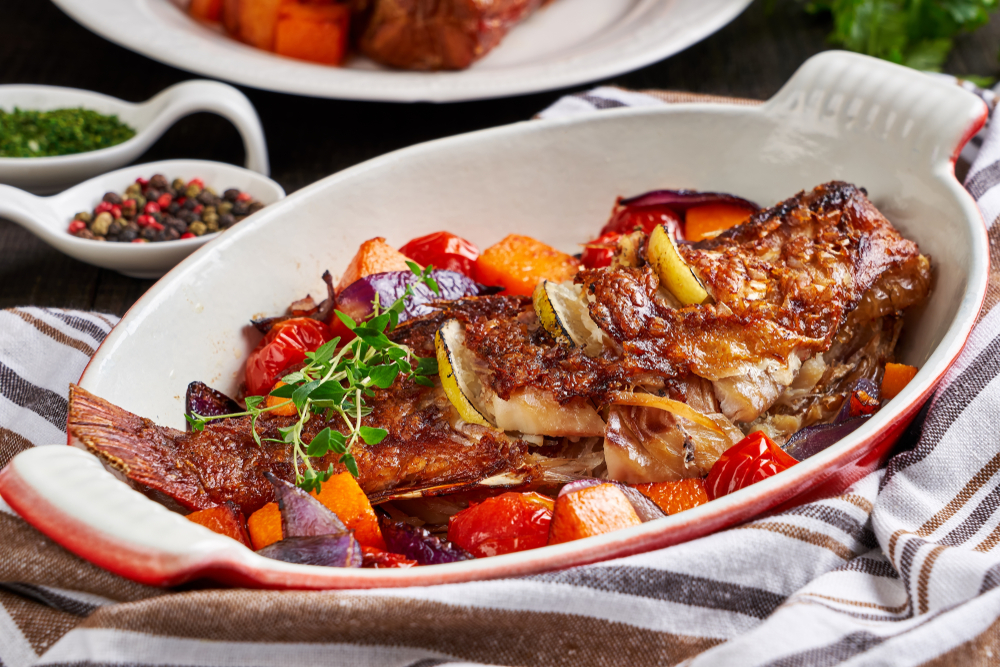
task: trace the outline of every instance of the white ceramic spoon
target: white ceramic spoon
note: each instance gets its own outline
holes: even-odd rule
[[[129,163],[139,157],[177,120],[192,113],[203,111],[214,112],[230,120],[241,134],[245,148],[247,168],[265,175],[269,174],[268,154],[263,131],[258,115],[249,100],[237,88],[215,81],[193,80],[174,85],[144,103],[134,104],[116,98],[85,90],[39,85],[0,85],[0,108],[10,112],[14,107],[36,110],[82,107],[104,114],[116,114],[121,121],[136,129],[136,135],[123,143],[107,148],[72,155],[28,158],[0,158],[0,182],[41,194],[57,192],[91,177]]]
[[[0,216],[18,223],[57,249],[83,262],[118,271],[126,275],[139,278],[158,278],[198,248],[219,235],[215,233],[193,238],[153,243],[126,243],[104,242],[78,238],[68,233],[68,225],[78,211],[92,211],[108,191],[121,193],[139,177],[147,178],[162,173],[168,180],[200,178],[220,193],[229,188],[238,188],[265,204],[272,204],[286,196],[281,186],[269,178],[249,170],[223,163],[197,160],[169,160],[131,166],[93,178],[55,196],[40,197],[14,187],[0,184]]]

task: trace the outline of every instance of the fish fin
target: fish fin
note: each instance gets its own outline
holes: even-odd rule
[[[72,383],[70,389],[67,429],[72,439],[107,465],[139,484],[166,494],[188,509],[203,509],[217,505],[209,496],[196,470],[185,464],[180,454],[185,433],[174,429],[158,426],[151,421],[120,408]]]

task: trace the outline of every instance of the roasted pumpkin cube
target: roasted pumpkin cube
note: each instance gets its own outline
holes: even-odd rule
[[[538,548],[547,544],[554,505],[552,499],[537,493],[526,493],[508,492],[473,505],[450,517],[448,525],[448,540],[478,557],[486,557]]]
[[[539,282],[543,280],[562,282],[573,278],[581,267],[580,260],[530,237],[511,234],[496,244],[484,250],[476,262],[476,279],[482,284],[503,286],[509,294],[530,296]]]
[[[214,22],[222,20],[223,0],[192,0],[188,8],[189,15],[198,20]]]
[[[725,203],[709,203],[689,208],[685,213],[684,236],[686,240],[696,242],[713,237],[724,231],[747,221],[751,216],[753,212],[747,208]]]
[[[392,271],[409,271],[406,257],[387,244],[383,237],[377,237],[362,243],[357,253],[352,259],[337,285],[336,290],[338,294],[351,284],[363,277],[374,274]]]
[[[228,503],[220,506],[197,511],[187,515],[187,519],[220,534],[231,538],[250,548],[251,544],[243,514],[232,505]]]
[[[892,363],[886,363],[885,370],[881,387],[881,399],[886,400],[890,400],[900,393],[910,381],[914,378],[918,371],[915,367],[902,364]]]
[[[257,48],[272,52],[274,48],[275,31],[281,6],[290,0],[238,0],[237,35],[241,40]]]
[[[258,550],[283,539],[282,520],[277,502],[270,502],[255,512],[247,519],[247,526],[253,550]]]
[[[601,484],[563,495],[557,499],[551,523],[548,544],[556,544],[598,535],[641,524],[640,519],[629,501],[622,491],[612,484]]]
[[[690,478],[682,480],[654,483],[636,484],[635,488],[655,502],[663,511],[670,515],[707,503],[709,499],[705,487],[705,481],[701,478]]]
[[[293,58],[330,65],[337,65],[341,63],[347,51],[347,40],[349,28],[350,10],[348,6],[341,4],[315,5],[285,4],[279,11],[274,40],[274,50],[277,54]]]

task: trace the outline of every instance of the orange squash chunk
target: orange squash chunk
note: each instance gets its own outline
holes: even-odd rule
[[[637,484],[635,488],[652,500],[665,512],[670,515],[707,503],[709,499],[706,491],[704,478],[689,478],[684,480],[655,483]]]
[[[713,237],[726,230],[743,223],[750,218],[752,212],[746,208],[724,203],[712,203],[696,206],[688,209],[685,214],[684,235],[686,240],[695,242]]]
[[[338,294],[348,286],[363,277],[374,274],[392,271],[409,271],[406,257],[387,244],[383,237],[377,237],[362,243],[357,253],[349,264],[337,285],[336,290]]]
[[[340,518],[347,528],[354,531],[354,536],[361,545],[386,550],[386,545],[382,536],[376,515],[369,500],[352,475],[348,472],[342,472],[323,483],[320,493],[314,496]]]
[[[543,280],[562,282],[573,278],[581,266],[580,261],[571,255],[562,252],[530,237],[511,234],[498,243],[484,250],[476,262],[476,278],[482,284],[503,286],[509,294],[522,295],[531,295],[537,284]]]
[[[623,492],[612,484],[601,484],[564,495],[557,499],[550,527],[548,544],[557,544],[614,531],[631,526],[638,525],[642,522]]]
[[[238,7],[237,30],[239,39],[255,47],[268,51],[273,51],[276,26],[280,7],[289,0],[239,0]]]
[[[223,0],[191,0],[188,10],[190,15],[197,20],[216,22],[220,21],[222,17]]]
[[[282,406],[269,411],[269,414],[275,416],[295,416],[298,414],[295,405],[290,398],[279,397],[268,395],[265,401],[265,407],[270,408],[280,405]],[[273,391],[287,384],[279,380],[275,384],[271,391]]]
[[[228,505],[223,505],[216,507],[197,511],[187,515],[187,519],[222,535],[232,538],[247,547],[251,547],[251,542],[246,530],[244,518],[241,512]]]
[[[918,372],[917,368],[903,364],[887,363],[886,365],[881,388],[881,399],[886,400],[890,400],[900,393]]]
[[[270,502],[255,512],[247,519],[247,526],[253,550],[259,550],[273,543],[283,539],[283,532],[280,512],[277,502]]]
[[[353,530],[355,538],[361,545],[383,550],[387,548],[381,533],[376,515],[367,497],[349,472],[344,472],[323,483],[320,494],[312,493],[321,503],[336,514],[349,530]],[[277,502],[271,502],[252,514],[247,522],[251,541],[254,549],[258,550],[282,539],[283,535],[280,510]]]
[[[275,33],[274,49],[277,54],[298,59],[331,65],[339,65],[346,54],[349,25],[350,10],[347,4],[313,5],[290,4],[283,6],[279,12]]]

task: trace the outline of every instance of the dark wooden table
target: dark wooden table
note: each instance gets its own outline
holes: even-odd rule
[[[262,118],[270,150],[272,175],[289,193],[332,173],[381,154],[422,141],[527,119],[569,90],[503,99],[442,105],[372,103],[303,98],[244,88]],[[601,82],[633,88],[658,88],[765,99],[773,94],[806,58],[828,47],[829,18],[805,14],[795,0],[777,0],[770,11],[758,0],[741,17],[713,36],[668,60]],[[0,83],[38,83],[90,89],[132,101],[143,101],[170,85],[197,75],[166,66],[101,39],[72,21],[51,3],[41,0],[0,0]],[[90,309],[121,314],[153,284],[87,265],[60,254],[11,222],[0,220],[0,307],[28,305]],[[209,114],[196,114],[181,121],[140,158],[139,162],[171,158],[202,158],[242,164],[243,150],[238,134],[228,122]],[[954,74],[997,75],[1000,18],[978,32],[961,37],[945,69]]]

